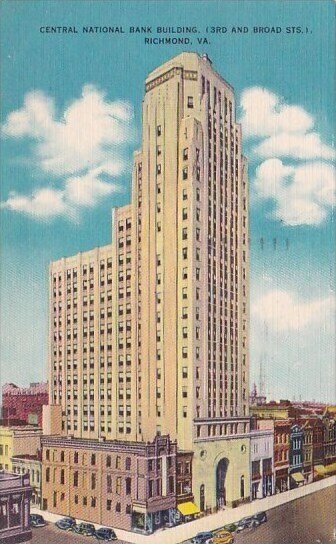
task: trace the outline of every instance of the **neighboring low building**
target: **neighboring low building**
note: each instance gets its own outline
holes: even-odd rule
[[[286,420],[286,419],[299,417],[300,413],[300,410],[294,406],[292,404],[289,400],[280,400],[280,402],[271,401],[265,404],[253,405],[250,406],[250,414],[257,417],[259,419],[267,419],[267,418],[279,420]]]
[[[178,481],[182,482],[179,492],[179,499],[183,499],[183,504],[192,504],[192,492],[187,485],[186,463],[190,463],[191,458],[186,459],[186,453],[178,454],[176,442],[171,441],[168,436],[158,436],[151,442],[103,441],[68,437],[44,436],[42,440],[42,509],[62,515],[68,515],[95,523],[130,530],[139,530],[149,533],[162,526],[174,524],[181,506],[177,504],[177,468],[180,472]],[[191,486],[191,476],[187,479]]]
[[[40,452],[36,455],[28,455],[30,454],[18,455],[12,458],[12,469],[14,474],[28,474],[30,478],[30,482],[32,489],[31,504],[36,507],[41,507],[41,496],[42,476],[41,472],[42,468],[41,457]]]
[[[31,489],[28,475],[17,475],[1,471],[0,474],[0,540],[1,544],[15,544],[27,541],[32,538],[32,533],[29,524],[30,503]]]
[[[251,450],[251,500],[262,498],[273,494],[274,490],[274,421],[266,420],[259,420],[252,423],[250,452]]]
[[[275,482],[275,492],[277,493],[287,491],[289,487],[288,484],[289,458],[290,430],[293,423],[289,420],[275,420],[274,425],[274,460]]]
[[[22,426],[18,427],[0,427],[0,470],[12,471],[12,457],[25,454],[33,455],[37,455],[37,452],[41,449],[40,440],[42,433],[41,429],[31,426]]]
[[[289,448],[289,484],[291,489],[295,488],[305,483],[305,479],[303,473],[303,446],[304,432],[301,426],[296,423],[291,426],[289,439],[290,443]]]
[[[25,388],[19,387],[12,383],[5,384],[2,388],[2,418],[8,426],[14,425],[16,421],[21,421],[27,424],[35,425],[41,427],[42,425],[42,406],[48,404],[48,387],[47,383],[42,382],[40,383],[31,383],[29,387]]]

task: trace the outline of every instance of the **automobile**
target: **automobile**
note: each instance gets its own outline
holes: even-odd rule
[[[234,542],[234,537],[231,532],[224,530],[220,530],[220,531],[216,533],[216,534],[206,541],[206,544],[233,544]]]
[[[260,522],[252,516],[244,518],[243,518],[238,522],[236,531],[239,532],[247,528],[254,527],[256,527],[260,525]]]
[[[62,518],[55,523],[56,527],[63,530],[68,531],[72,530],[76,525],[76,519],[72,517],[66,517]]]
[[[259,512],[254,515],[253,518],[259,521],[260,524],[263,523],[267,522],[267,516],[266,512],[262,511],[263,512]]]
[[[209,532],[201,532],[195,535],[192,540],[191,539],[192,544],[204,544],[213,536],[213,532],[207,531]]]
[[[81,523],[73,527],[73,531],[78,534],[80,534],[84,536],[94,536],[96,531],[94,525],[89,523]]]
[[[100,528],[95,531],[95,535],[98,540],[110,541],[117,540],[117,538],[116,534],[113,529],[103,527],[101,528]]]
[[[30,514],[29,519],[30,526],[35,527],[42,527],[46,526],[47,523],[46,522],[42,515],[38,514]]]
[[[225,524],[224,529],[225,529],[230,532],[233,533],[236,531],[237,527],[237,523],[230,523],[226,525]]]

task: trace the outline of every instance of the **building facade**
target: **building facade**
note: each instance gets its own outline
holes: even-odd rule
[[[31,540],[32,534],[29,524],[30,502],[31,489],[28,475],[17,475],[2,471],[0,473],[0,542],[3,544],[14,544]]]
[[[52,512],[62,514],[104,525],[130,530],[140,530],[149,533],[160,527],[174,524],[179,517],[179,504],[193,501],[192,488],[192,453],[179,454],[176,442],[171,441],[168,436],[156,436],[152,442],[112,441],[81,439],[74,439],[70,437],[43,437],[43,468],[42,483],[43,493],[42,508]]]
[[[14,424],[18,421],[21,421],[26,424],[32,424],[41,427],[42,425],[42,406],[48,404],[49,397],[48,392],[48,383],[31,383],[30,386],[26,388],[22,388],[12,383],[6,384],[2,387],[2,418],[5,424],[9,426]]]
[[[12,457],[23,454],[36,455],[41,448],[41,443],[40,441],[42,433],[42,429],[27,426],[23,427],[4,427],[0,426],[0,470],[12,471]]]
[[[275,420],[274,425],[274,465],[275,487],[275,492],[277,493],[289,490],[289,450],[290,438],[291,420]]]
[[[12,470],[14,474],[22,474],[20,475],[28,474],[30,479],[31,491],[31,505],[35,507],[40,508],[42,503],[41,504],[42,491],[41,493],[42,483],[42,469],[41,456],[39,451],[38,455],[28,455],[30,454],[18,455],[12,458]]]
[[[242,153],[241,129],[235,118],[235,98],[233,89],[213,68],[209,58],[195,53],[183,53],[151,72],[146,80],[142,114],[143,126],[141,149],[135,153],[132,180],[132,201],[130,205],[114,210],[111,245],[50,263],[50,402],[60,407],[62,422],[61,434],[95,440],[152,441],[155,435],[169,435],[178,445],[179,451],[194,451],[192,475],[196,503],[207,508],[233,506],[250,499],[249,427],[248,397],[249,385],[249,283],[247,162]]]
[[[251,499],[253,500],[265,497],[274,494],[274,422],[266,420],[251,421],[252,426],[250,448],[251,476]]]
[[[289,442],[289,480],[290,488],[295,488],[305,483],[305,479],[303,474],[304,458],[304,432],[302,426],[295,422],[291,427],[290,431]]]

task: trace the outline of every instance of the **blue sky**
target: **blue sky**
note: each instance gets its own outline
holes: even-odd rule
[[[149,71],[184,49],[208,53],[215,67],[235,89],[237,97],[237,113],[243,124],[244,150],[249,159],[250,179],[251,259],[251,381],[257,380],[261,360],[264,368],[266,391],[271,397],[335,400],[335,361],[333,323],[334,307],[334,260],[335,236],[333,209],[334,178],[332,173],[334,112],[334,5],[332,1],[193,2],[189,1],[112,2],[2,1],[1,85],[2,89],[1,188],[1,359],[0,382],[12,381],[24,384],[47,377],[48,284],[47,273],[49,261],[110,242],[111,207],[129,203],[132,154],[140,145],[141,109],[145,78]],[[211,42],[198,46],[194,35],[191,45],[145,45],[144,35],[128,34],[130,26],[182,26],[194,26]],[[123,26],[125,34],[81,34],[81,27],[86,26]],[[39,28],[48,25],[78,27],[78,35],[41,34]],[[253,33],[253,26],[282,27],[279,34]],[[206,35],[206,26],[227,27],[226,34]],[[230,30],[236,25],[249,27],[246,34],[235,34]],[[286,27],[303,27],[304,34],[286,33]],[[94,138],[87,138],[84,129],[89,126]],[[76,126],[84,127],[77,135]]]

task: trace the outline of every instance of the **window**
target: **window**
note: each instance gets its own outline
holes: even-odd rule
[[[158,125],[157,128],[157,136],[161,136],[162,132],[161,127],[161,125]]]
[[[116,482],[116,494],[120,495],[121,491],[121,477],[117,477]]]
[[[93,454],[91,456],[91,465],[95,465],[96,463],[96,456],[97,455]]]
[[[126,478],[125,483],[125,489],[126,495],[130,495],[131,493],[131,478]]]
[[[65,482],[65,473],[64,469],[61,469],[60,482],[60,484],[64,484]]]
[[[183,180],[187,180],[188,178],[188,167],[184,167],[182,171],[182,176]]]
[[[61,451],[61,457],[60,455],[61,461],[62,462],[64,462],[64,451]]]
[[[188,158],[188,148],[184,148],[183,151],[183,160],[187,160]]]
[[[157,156],[160,156],[161,154],[161,147],[159,144],[157,147]]]
[[[119,469],[121,468],[121,458],[122,457],[118,456],[116,458],[116,468]]]
[[[74,487],[78,487],[78,471],[75,471],[73,475],[73,485]]]
[[[106,505],[106,507],[107,511],[111,511],[112,505],[112,501],[108,499]]]
[[[125,468],[126,470],[130,470],[131,468],[131,458],[129,457],[127,457],[125,461]]]
[[[74,463],[78,463],[78,452],[75,452],[74,455]]]
[[[46,482],[50,482],[50,467],[47,467],[46,470]]]
[[[194,107],[193,96],[188,96],[187,104],[188,108],[192,108]]]
[[[157,169],[157,174],[161,174],[161,164],[157,164],[157,168],[156,171]]]
[[[111,467],[111,457],[109,454],[106,459],[106,467],[109,467],[107,468]]]

